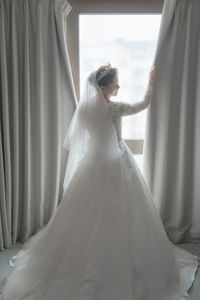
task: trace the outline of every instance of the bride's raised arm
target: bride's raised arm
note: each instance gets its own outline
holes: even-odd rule
[[[143,110],[149,105],[151,98],[153,87],[152,85],[149,85],[146,92],[143,100],[139,102],[132,104],[125,102],[115,102],[116,106],[116,110],[118,110],[119,115],[122,116],[127,116],[133,114],[135,114]]]
[[[133,114],[135,114],[143,110],[149,105],[151,98],[154,83],[157,77],[157,70],[155,66],[154,67],[150,73],[149,78],[149,83],[143,100],[139,102],[132,104],[124,102],[115,102],[114,107],[116,111],[117,114],[121,116],[127,116]]]

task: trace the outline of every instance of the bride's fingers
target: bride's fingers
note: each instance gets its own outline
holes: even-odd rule
[[[156,78],[157,76],[157,70],[152,70],[150,73],[150,78]]]
[[[151,67],[151,71],[157,69],[157,66],[155,65]]]

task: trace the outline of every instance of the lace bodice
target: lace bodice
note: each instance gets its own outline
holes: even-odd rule
[[[149,105],[151,98],[153,87],[154,86],[149,85],[146,91],[144,98],[141,102],[139,102],[132,104],[124,102],[120,102],[108,101],[107,102],[108,107],[111,114],[113,123],[117,134],[119,144],[120,146],[123,142],[122,133],[122,117],[137,113],[141,111],[147,107]]]

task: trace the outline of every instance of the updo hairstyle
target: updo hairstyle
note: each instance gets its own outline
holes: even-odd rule
[[[100,66],[96,72],[96,80],[98,84],[101,88],[101,86],[106,86],[110,84],[110,82],[111,84],[114,78],[117,74],[118,73],[118,69],[116,68],[110,68],[108,69],[108,66],[101,66],[101,68]],[[100,78],[102,73],[106,71],[107,70],[108,70],[105,76],[104,76],[101,78]]]

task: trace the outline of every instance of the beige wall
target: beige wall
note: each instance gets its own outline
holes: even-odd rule
[[[94,12],[101,13],[99,12],[106,13],[157,13],[161,13],[164,1],[165,0],[106,0],[73,0],[69,0],[69,2],[73,8],[73,9],[83,13],[90,13],[88,12],[96,13]]]

